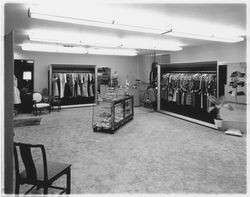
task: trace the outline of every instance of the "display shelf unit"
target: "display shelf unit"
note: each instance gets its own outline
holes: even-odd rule
[[[83,95],[71,96],[66,98],[65,95],[65,90],[63,96],[60,96],[62,108],[73,106],[88,106],[95,103],[97,99],[97,67],[94,65],[79,65],[59,64],[50,64],[48,70],[48,88],[49,96],[54,96],[53,82],[53,78],[54,74],[64,73],[67,74],[74,74],[76,75],[81,74],[79,75],[85,74],[87,77],[90,73],[92,78],[93,76],[93,81],[91,78],[91,83],[92,95],[88,94],[88,96]],[[86,86],[88,93],[90,91],[90,86]],[[74,83],[73,84],[74,92],[77,88]],[[61,91],[60,86],[61,85],[59,82],[59,87],[58,87]],[[80,87],[81,92],[83,92],[82,87]],[[84,79],[87,80],[89,79]],[[79,87],[78,90],[79,92]]]
[[[133,119],[134,113],[133,102],[134,104],[133,96],[125,96],[125,97],[117,99],[111,100],[107,100],[99,101],[97,105],[93,106],[93,116],[92,121],[93,131],[96,132],[102,132],[109,133],[113,134],[115,131],[128,122]]]
[[[158,99],[157,107],[159,112],[169,115],[177,117],[182,119],[213,128],[214,128],[213,120],[216,114],[208,112],[208,108],[209,102],[207,98],[210,93],[208,95],[205,88],[204,92],[198,88],[194,90],[188,85],[183,88],[183,82],[181,86],[180,84],[178,76],[187,76],[184,80],[190,79],[189,83],[194,79],[190,76],[197,74],[200,76],[213,76],[214,81],[213,86],[213,91],[212,95],[218,97],[218,76],[217,74],[218,70],[217,61],[210,61],[208,62],[198,62],[182,63],[166,64],[162,64],[158,65],[158,95],[157,93]],[[163,75],[167,76],[171,76],[171,81],[174,77],[175,82],[168,83],[164,82]],[[188,93],[192,99],[189,100],[187,105],[186,94]],[[199,103],[197,105],[197,98],[199,99]],[[170,87],[173,83],[175,84],[174,86]],[[171,98],[170,96],[170,92],[172,92]],[[197,96],[195,101],[194,96]],[[168,77],[168,81],[170,81]],[[200,80],[202,81],[202,77]],[[176,86],[176,82],[178,85]]]

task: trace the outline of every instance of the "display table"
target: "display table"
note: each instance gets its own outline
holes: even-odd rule
[[[94,133],[95,132],[104,132],[113,134],[117,129],[133,119],[134,113],[133,105],[134,101],[134,100],[133,96],[125,96],[125,97],[117,99],[111,100],[107,100],[99,101],[97,105],[93,107],[93,118],[92,123]]]

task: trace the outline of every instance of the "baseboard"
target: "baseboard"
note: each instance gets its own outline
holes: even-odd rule
[[[92,103],[90,104],[84,104],[70,105],[63,105],[61,106],[62,110],[64,108],[72,108],[85,107],[89,107],[97,105],[95,104],[97,103]]]
[[[194,123],[204,126],[211,128],[216,129],[215,125],[207,122],[202,121],[192,118],[188,117],[178,114],[171,112],[169,112],[161,110],[158,112],[168,115],[181,119]]]

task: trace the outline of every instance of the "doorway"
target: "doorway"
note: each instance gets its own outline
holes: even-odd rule
[[[32,94],[34,90],[34,61],[32,60],[20,60],[16,59],[15,61],[14,59],[14,74],[17,79],[18,86],[16,87],[19,89],[20,93],[21,105],[20,103],[19,110],[18,108],[19,113],[28,113],[32,112]]]

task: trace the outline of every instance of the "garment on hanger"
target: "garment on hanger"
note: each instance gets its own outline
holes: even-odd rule
[[[58,74],[54,74],[52,81],[53,95],[54,96],[59,96],[59,92],[58,81]]]
[[[84,97],[88,97],[88,91],[87,84],[88,86],[87,74],[85,73],[84,72],[83,77],[82,92],[82,96]]]
[[[18,82],[16,77],[15,76],[14,74],[14,93],[13,91],[14,99],[14,104],[20,104],[21,102],[20,96],[20,92],[18,88]]]
[[[66,74],[61,73],[57,74],[59,75],[60,91],[60,98],[63,98],[64,94],[65,85],[66,81]]]
[[[77,81],[77,95],[78,97],[81,96],[81,91],[80,82],[81,84],[80,74],[78,74]]]
[[[89,79],[89,96],[92,97],[94,96],[93,91],[92,77],[92,74],[90,74],[88,75]]]
[[[67,74],[66,77],[66,81],[64,89],[64,96],[67,100],[68,99],[73,95],[70,94],[72,94],[70,82],[70,74]]]

